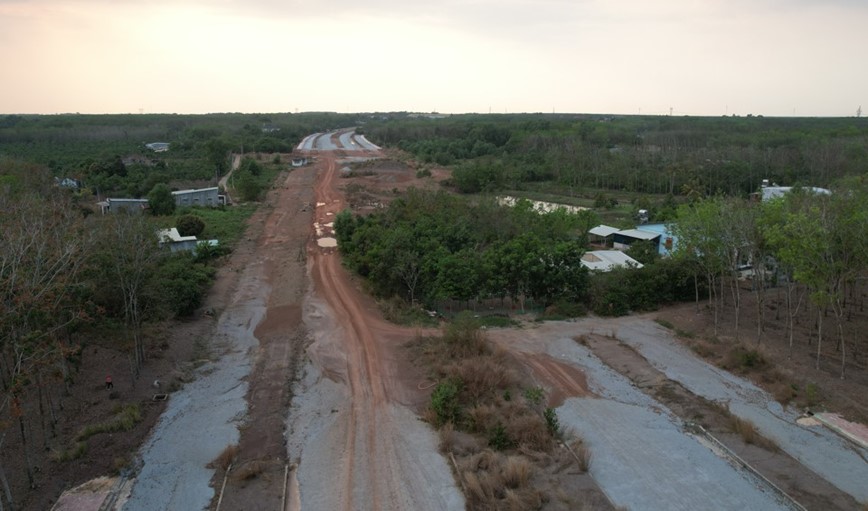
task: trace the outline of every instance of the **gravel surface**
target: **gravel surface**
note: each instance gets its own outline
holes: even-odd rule
[[[339,148],[332,141],[332,136],[337,132],[329,132],[320,135],[314,139],[314,149],[319,150],[336,150]]]
[[[352,151],[356,151],[364,149],[356,143],[353,136],[355,132],[351,131],[345,131],[340,133],[339,138],[339,142],[342,149]]]
[[[205,466],[218,456],[226,446],[238,442],[238,422],[245,416],[247,384],[243,379],[251,372],[249,350],[257,344],[252,331],[264,316],[265,307],[261,297],[268,294],[265,286],[252,277],[242,280],[249,284],[238,291],[233,304],[220,317],[212,347],[217,350],[223,349],[224,353],[218,360],[200,367],[196,379],[171,395],[169,404],[149,439],[139,452],[141,465],[128,500],[122,509],[127,511],[178,510],[198,510],[207,508],[215,492],[208,484],[215,471]],[[251,265],[246,272],[261,272],[259,265]]]
[[[727,404],[732,413],[755,424],[761,433],[772,440],[794,458],[860,502],[868,501],[868,450],[846,441],[828,429],[819,427],[807,428],[796,424],[799,415],[790,409],[785,409],[768,394],[748,381],[711,365],[700,359],[673,340],[669,331],[647,319],[633,317],[618,319],[617,337],[634,348],[653,365],[670,379],[679,382],[692,392],[713,401]]]
[[[590,389],[601,398],[571,398],[557,410],[560,421],[574,429],[588,444],[592,453],[591,474],[615,504],[632,509],[708,509],[711,503],[715,509],[745,509],[760,510],[787,509],[786,505],[777,501],[776,496],[760,484],[748,473],[735,467],[722,459],[681,429],[680,420],[662,405],[634,387],[629,380],[609,368],[588,350],[568,338],[560,338],[550,344],[549,354],[577,364],[587,373]]]
[[[370,142],[364,135],[356,134],[354,137],[355,141],[363,147],[364,149],[373,151],[382,149],[380,147]]]
[[[309,151],[314,149],[314,144],[316,140],[322,133],[315,133],[305,137],[298,145],[296,149],[300,151]]]
[[[759,482],[749,473],[730,464],[682,429],[680,420],[664,406],[634,387],[630,381],[607,366],[585,347],[578,344],[572,337],[590,329],[582,327],[577,323],[553,323],[520,330],[492,329],[491,334],[495,340],[520,351],[546,353],[563,362],[572,364],[586,372],[589,390],[598,397],[569,398],[557,411],[561,425],[573,431],[587,443],[592,455],[590,473],[615,505],[633,509],[788,509],[787,504],[777,501],[777,496]]]

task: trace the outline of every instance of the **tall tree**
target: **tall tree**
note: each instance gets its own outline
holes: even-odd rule
[[[0,192],[0,243],[0,378],[4,391],[0,404],[0,417],[6,415],[17,424],[25,457],[25,471],[32,487],[34,482],[30,456],[31,443],[28,423],[33,405],[26,401],[34,396],[26,391],[32,383],[42,381],[41,371],[49,372],[63,362],[68,353],[59,338],[62,329],[80,317],[80,310],[70,291],[77,285],[75,278],[83,262],[88,249],[87,232],[82,227],[82,219],[63,196],[50,191],[37,194],[29,192],[14,194],[7,190]],[[5,427],[10,421],[0,420],[0,436],[6,436]],[[44,411],[40,388],[38,408]],[[13,504],[10,493],[5,496],[11,508]]]
[[[148,218],[141,215],[107,215],[104,219],[99,249],[104,265],[122,296],[124,317],[132,338],[134,366],[137,372],[145,358],[142,334],[142,326],[147,308],[151,305],[148,296],[148,285],[160,256],[155,227]]]

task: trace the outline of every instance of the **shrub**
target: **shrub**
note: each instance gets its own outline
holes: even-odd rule
[[[198,236],[205,230],[205,224],[202,218],[196,215],[190,214],[186,214],[177,219],[176,227],[181,236]]]
[[[525,389],[524,394],[525,399],[530,403],[535,406],[540,404],[545,396],[545,392],[543,388],[539,387],[534,387],[532,388]]]
[[[511,448],[515,445],[508,435],[504,426],[499,423],[490,430],[488,436],[488,445],[497,450],[503,450]]]
[[[543,415],[546,422],[546,425],[550,435],[556,437],[559,435],[560,431],[559,419],[558,418],[556,412],[553,408],[546,408]]]
[[[432,393],[431,400],[431,407],[434,411],[437,417],[439,426],[448,422],[457,422],[460,416],[460,404],[458,398],[461,388],[461,380],[450,379],[438,384]]]

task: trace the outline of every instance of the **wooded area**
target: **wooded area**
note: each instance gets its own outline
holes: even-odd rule
[[[457,115],[442,119],[398,116],[365,124],[364,132],[379,145],[402,148],[422,161],[454,166],[454,184],[461,192],[532,188],[535,183],[554,182],[569,196],[589,188],[687,196],[717,194],[745,197],[758,189],[764,178],[780,184],[827,187],[844,176],[862,174],[868,166],[868,118],[803,118],[612,116],[566,114]]]
[[[87,450],[87,436],[80,432],[74,439],[61,435],[65,401],[89,347],[100,343],[128,357],[129,377],[134,379],[148,356],[147,326],[191,314],[198,308],[216,270],[216,258],[225,253],[245,229],[245,221],[255,208],[242,206],[216,209],[176,208],[171,192],[178,184],[201,183],[212,187],[229,168],[231,152],[250,151],[234,179],[241,200],[256,200],[281,168],[289,167],[278,158],[256,159],[256,151],[291,151],[305,134],[350,123],[356,117],[333,114],[269,115],[220,114],[203,116],[147,115],[112,115],[4,116],[0,121],[0,366],[0,509],[16,509],[24,497],[50,472],[52,463],[69,463]],[[196,229],[207,238],[219,239],[219,247],[201,246],[194,252],[172,252],[159,245],[159,228]],[[154,206],[142,214],[99,214],[97,199],[107,197],[151,197]],[[129,412],[122,422],[111,422],[107,428],[133,428],[138,414]],[[144,146],[151,142],[169,142],[169,151],[156,153]],[[78,180],[77,186],[59,186],[58,177]],[[22,473],[9,473],[5,470],[11,460]]]

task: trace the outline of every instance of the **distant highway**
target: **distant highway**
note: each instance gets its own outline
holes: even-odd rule
[[[345,130],[315,133],[307,136],[300,142],[296,149],[300,151],[331,150],[358,151],[375,151],[381,149],[366,139],[363,135],[355,133],[354,128]]]

